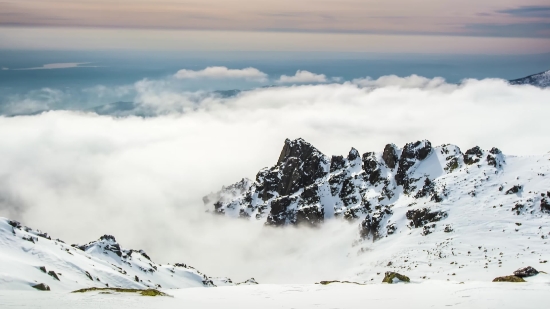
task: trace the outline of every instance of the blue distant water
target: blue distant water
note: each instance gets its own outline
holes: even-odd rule
[[[141,52],[119,51],[83,52],[66,51],[0,51],[0,66],[10,70],[0,70],[0,107],[15,95],[23,96],[30,91],[47,87],[64,91],[74,91],[99,85],[110,87],[132,84],[143,79],[159,79],[173,74],[181,69],[199,70],[209,66],[226,66],[230,68],[254,67],[276,78],[283,74],[292,75],[298,70],[305,70],[331,77],[341,77],[345,80],[369,76],[373,78],[393,74],[400,76],[415,74],[431,78],[440,76],[452,83],[456,83],[465,78],[493,78],[514,79],[550,69],[550,54],[507,56],[477,55],[446,55],[330,53],[250,52],[207,52],[203,53],[191,52]],[[46,63],[88,62],[97,67],[44,70],[13,70],[20,68],[40,67]],[[232,83],[222,84],[200,84],[189,82],[187,90],[222,90],[246,88],[251,86]],[[88,102],[90,106],[104,104],[111,102]]]

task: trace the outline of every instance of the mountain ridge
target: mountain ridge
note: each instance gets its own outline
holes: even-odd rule
[[[155,263],[145,251],[141,250],[126,249],[121,246],[112,235],[103,235],[97,240],[81,245],[76,244],[70,245],[58,239],[53,239],[47,233],[24,226],[20,222],[0,217],[0,289],[13,289],[32,290],[32,286],[43,283],[53,290],[72,290],[91,287],[109,287],[139,289],[160,288],[168,289],[192,287],[210,287],[236,285],[231,279],[223,277],[211,277],[184,263],[167,264],[163,265]],[[250,279],[240,284],[256,284],[255,279]]]

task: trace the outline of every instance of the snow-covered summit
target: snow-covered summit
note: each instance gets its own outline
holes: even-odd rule
[[[550,251],[548,244],[550,233],[550,154],[529,156],[512,156],[503,154],[498,148],[486,150],[476,146],[464,152],[457,146],[448,144],[435,147],[427,140],[410,143],[401,148],[389,143],[382,152],[367,152],[362,155],[354,148],[345,156],[328,157],[303,140],[286,141],[280,158],[274,166],[259,171],[255,181],[243,179],[240,194],[226,194],[223,190],[204,200],[210,211],[229,216],[247,218],[273,226],[302,225],[318,226],[327,220],[342,220],[356,224],[358,231],[349,252],[349,272],[339,279],[379,281],[378,275],[390,270],[404,272],[412,278],[430,278],[462,280],[491,280],[498,276],[509,274],[520,267],[546,265]],[[216,200],[216,196],[226,198]]]
[[[510,81],[510,84],[516,85],[520,85],[527,84],[540,87],[550,87],[550,70],[544,72],[536,74],[531,75],[526,77],[513,80]]]
[[[233,285],[232,281],[228,278],[218,278],[208,276],[188,265],[181,263],[161,265],[156,263],[142,250],[124,249],[116,240],[114,236],[105,235],[96,240],[84,245],[75,245],[69,246],[59,239],[53,240],[47,233],[27,227],[16,221],[0,217],[0,289],[25,289],[32,290],[32,286],[43,283],[53,290],[73,290],[89,287],[116,287],[141,289],[148,288],[176,288]],[[249,284],[256,283],[253,279],[242,284]]]

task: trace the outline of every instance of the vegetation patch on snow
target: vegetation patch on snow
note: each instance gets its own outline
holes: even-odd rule
[[[141,295],[142,296],[167,296],[171,296],[167,294],[162,292],[155,289],[135,289],[113,288],[101,288],[94,287],[90,288],[81,289],[71,292],[74,293],[99,292],[104,292],[111,293],[109,292],[122,293],[137,293]]]

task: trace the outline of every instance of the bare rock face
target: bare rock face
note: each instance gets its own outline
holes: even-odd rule
[[[399,156],[398,158],[397,146],[394,144],[387,144],[384,149],[383,153],[382,158],[388,168],[389,166],[390,170],[395,168],[398,162]]]
[[[38,290],[43,291],[49,291],[51,290],[49,286],[43,283],[39,283],[41,284],[33,285],[32,287]]]
[[[550,213],[550,191],[549,194],[547,194],[548,197],[542,199],[541,201],[540,208],[541,206],[541,211],[546,213]]]
[[[478,146],[476,146],[466,151],[464,155],[464,162],[469,165],[471,165],[480,162],[482,157],[483,157],[483,153],[482,149]]]
[[[448,224],[436,229],[437,222],[448,218],[448,210],[435,210],[439,207],[448,207],[443,201],[453,198],[448,185],[460,182],[460,189],[466,198],[475,198],[477,188],[481,187],[505,169],[505,157],[497,147],[487,151],[476,146],[463,153],[458,146],[448,144],[436,147],[426,140],[408,143],[401,149],[393,144],[386,145],[383,151],[362,153],[353,147],[347,155],[327,156],[301,138],[294,140],[285,140],[282,150],[275,165],[260,170],[254,180],[244,179],[204,198],[205,205],[215,214],[261,221],[270,226],[301,225],[318,226],[328,218],[342,218],[349,221],[357,221],[360,239],[375,241],[399,232],[404,227],[398,223],[405,218],[394,218],[394,205],[403,206],[400,200],[405,199],[409,207],[405,214],[409,228],[421,229],[422,236],[440,232],[452,233],[454,229]],[[504,194],[524,194],[522,185],[507,184],[498,188]],[[513,212],[518,215],[534,210],[530,204],[514,201]],[[550,198],[543,193],[539,210],[550,213]],[[469,173],[482,173],[475,182],[465,181]]]
[[[534,268],[530,266],[528,266],[514,271],[514,275],[521,278],[529,277],[537,275],[539,272]]]
[[[395,178],[397,185],[404,185],[408,179],[408,173],[411,168],[417,163],[427,158],[432,151],[432,147],[430,142],[426,140],[422,141],[419,141],[415,143],[410,143],[406,144],[402,151],[401,156],[399,160],[399,167]]]
[[[410,226],[415,228],[419,228],[429,223],[436,222],[441,220],[447,217],[446,213],[442,211],[436,211],[432,212],[427,208],[421,208],[423,209],[411,210],[407,211],[406,216],[410,221]]]

